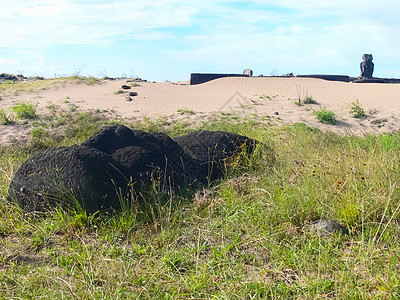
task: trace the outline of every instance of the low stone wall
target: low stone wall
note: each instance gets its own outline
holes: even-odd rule
[[[226,77],[249,77],[249,75],[241,74],[225,74],[207,73],[191,73],[190,85],[194,85],[203,83],[216,79]]]
[[[315,78],[317,78],[332,81],[350,82],[350,77],[346,75],[334,75],[316,74],[312,74],[310,75],[296,75],[296,77]]]

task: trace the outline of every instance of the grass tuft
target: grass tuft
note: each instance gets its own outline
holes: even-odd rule
[[[360,106],[359,100],[358,99],[352,103],[350,107],[350,111],[349,113],[352,117],[362,119],[366,118],[367,116],[364,109]]]
[[[29,102],[20,102],[11,108],[14,112],[18,118],[25,119],[34,119],[36,116],[36,111],[37,105],[35,105]]]
[[[314,114],[321,123],[329,124],[333,125],[337,124],[336,116],[335,116],[334,112],[329,110],[325,107],[321,107],[319,111],[312,112],[314,113]]]

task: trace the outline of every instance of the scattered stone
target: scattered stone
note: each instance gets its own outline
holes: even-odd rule
[[[244,69],[243,73],[244,75],[248,75],[250,77],[254,76],[253,75],[253,71],[250,69]]]
[[[129,96],[133,97],[138,95],[138,93],[136,92],[129,92]]]
[[[279,112],[274,112],[275,115],[279,115]]]
[[[130,102],[131,100],[132,102],[132,98],[128,96],[126,97],[126,101]]]
[[[131,87],[127,85],[122,85],[121,88],[125,90],[131,89]]]
[[[328,237],[329,237],[336,234],[348,235],[349,233],[347,229],[345,227],[333,220],[327,219],[321,219],[319,220],[314,221],[310,224],[306,226],[316,233],[321,236]]]
[[[372,54],[363,54],[362,59],[364,60],[360,63],[360,67],[361,71],[360,77],[368,78],[372,78],[372,76],[374,69],[374,63],[372,62],[373,58]]]

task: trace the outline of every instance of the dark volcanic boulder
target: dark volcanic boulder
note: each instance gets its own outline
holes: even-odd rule
[[[131,186],[135,189],[134,193],[142,191],[146,184],[156,182],[162,183],[163,187],[177,187],[198,182],[205,182],[215,179],[223,174],[226,160],[231,158],[243,150],[251,154],[256,141],[247,137],[231,133],[219,131],[214,132],[203,131],[179,137],[173,140],[165,134],[161,133],[132,130],[122,125],[112,125],[102,129],[80,145],[55,149],[48,149],[33,156],[23,163],[11,182],[9,189],[9,200],[15,200],[27,211],[35,211],[58,205],[65,207],[74,207],[77,201],[87,212],[92,213],[104,208],[120,208],[119,198],[129,196]]]
[[[126,172],[124,167],[115,161],[110,155],[93,148],[74,145],[76,146],[53,149],[48,149],[33,156],[23,163],[15,175],[9,187],[9,200],[15,199],[26,211],[41,210],[57,204],[66,207],[74,206],[75,199],[79,201],[80,205],[89,212],[94,212],[104,207],[118,207],[117,187],[121,188],[122,193],[126,193],[127,181],[122,174]]]
[[[206,180],[203,175],[209,176],[208,180],[213,180],[220,176],[224,169],[226,160],[232,157],[240,151],[244,150],[248,153],[252,153],[254,146],[258,142],[248,137],[223,131],[200,131],[181,136],[174,139],[183,149],[186,152],[201,163],[201,167],[202,181]]]
[[[104,128],[82,143],[82,145],[95,148],[109,154],[118,162],[127,168],[129,176],[138,179],[144,180],[146,174],[150,174],[156,171],[159,175],[168,177],[169,182],[180,185],[195,180],[198,176],[199,167],[200,163],[195,159],[186,153],[179,144],[174,141],[167,135],[163,133],[153,132],[145,132],[137,130],[132,130],[122,125],[113,125]]]

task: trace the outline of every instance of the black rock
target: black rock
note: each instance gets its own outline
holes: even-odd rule
[[[77,203],[89,213],[93,213],[103,208],[120,208],[119,198],[129,196],[131,187],[140,192],[146,185],[155,181],[167,188],[177,188],[198,182],[203,183],[214,179],[223,174],[226,160],[243,150],[251,154],[256,141],[247,137],[231,133],[219,131],[213,132],[203,131],[179,137],[174,140],[162,133],[132,130],[122,125],[112,125],[102,129],[80,145],[46,150],[34,155],[22,164],[10,184],[8,197],[10,201],[16,200],[24,210],[29,211],[41,210],[59,205],[63,207],[76,208]]]
[[[121,88],[125,90],[131,89],[131,87],[127,85],[122,85]]]
[[[134,97],[132,96],[136,96],[139,94],[136,92],[129,92],[129,96]]]
[[[120,188],[123,193],[127,192],[127,181],[122,174],[125,173],[124,167],[118,163],[110,156],[105,153],[93,148],[75,145],[76,146],[45,150],[31,157],[21,165],[10,184],[9,191],[9,200],[16,200],[25,211],[37,211],[60,205],[69,208],[76,208],[76,201],[89,212],[94,212],[102,208],[115,207],[119,206],[116,187]]]
[[[95,148],[109,154],[128,169],[129,176],[144,178],[142,174],[150,174],[157,170],[175,184],[187,183],[196,179],[198,175],[199,163],[182,149],[180,145],[172,140],[169,136],[163,133],[151,132],[145,132],[137,130],[132,130],[122,125],[114,125],[104,128],[81,144],[86,146]]]
[[[245,148],[247,153],[253,153],[254,145],[258,142],[250,138],[236,134],[223,131],[200,131],[175,138],[174,140],[183,148],[183,150],[193,157],[201,163],[200,181],[214,180],[223,174],[225,167],[225,161],[232,157],[240,151]]]

